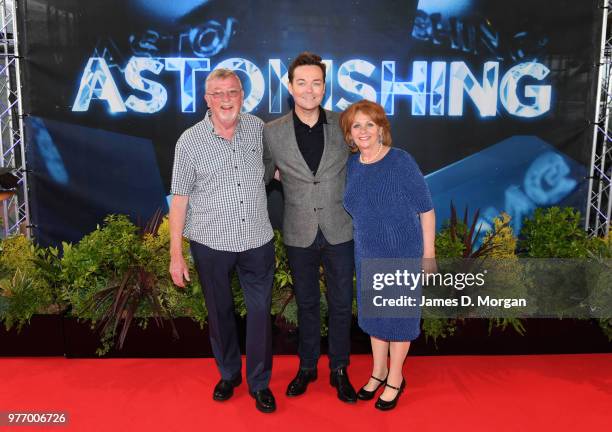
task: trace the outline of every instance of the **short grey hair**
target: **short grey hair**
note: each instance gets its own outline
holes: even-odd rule
[[[205,92],[209,92],[208,91],[209,82],[218,79],[226,79],[230,77],[235,77],[239,84],[242,90],[242,85],[241,81],[236,72],[230,69],[226,68],[217,68],[212,71],[207,77],[205,81]]]

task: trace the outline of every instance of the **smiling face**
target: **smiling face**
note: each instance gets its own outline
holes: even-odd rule
[[[355,115],[352,123],[350,127],[350,132],[352,140],[356,144],[360,151],[376,148],[379,144],[382,134],[382,128],[375,123],[370,116],[358,111]]]
[[[233,76],[229,76],[224,78],[212,79],[207,85],[205,99],[212,114],[213,120],[219,122],[226,127],[237,123],[239,114],[242,106],[244,93],[237,78]]]
[[[290,93],[293,97],[296,106],[296,110],[311,111],[319,107],[322,101],[325,91],[325,84],[322,70],[319,66],[313,65],[303,65],[295,68],[293,75],[293,80],[289,83],[288,88]]]

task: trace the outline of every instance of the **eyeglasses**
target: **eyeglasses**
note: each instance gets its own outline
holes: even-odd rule
[[[234,99],[240,96],[241,94],[241,90],[235,89],[231,89],[233,90],[223,91],[218,91],[211,93],[207,93],[208,95],[217,100],[225,99],[227,95],[230,99]]]

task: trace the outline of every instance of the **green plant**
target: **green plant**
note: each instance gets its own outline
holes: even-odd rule
[[[517,240],[511,226],[511,218],[507,213],[503,212],[493,220],[493,230],[486,234],[484,241],[490,243],[492,247],[487,254],[488,259],[493,260],[492,265],[496,272],[489,272],[488,285],[492,289],[486,293],[503,298],[525,298],[528,290],[528,285],[523,277],[523,266],[519,263],[516,253]],[[488,329],[490,335],[494,327],[504,331],[509,327],[521,335],[525,334],[524,320],[512,315],[513,311],[503,312],[504,316],[490,317]]]
[[[492,245],[490,249],[486,254],[489,257],[495,259],[516,259],[516,253],[517,239],[510,224],[511,222],[511,218],[507,213],[503,212],[493,220],[493,230],[488,232],[484,238],[484,243]]]
[[[469,258],[474,259],[490,255],[500,242],[498,238],[505,228],[507,228],[509,221],[496,225],[493,230],[488,233],[479,245],[479,241],[482,228],[482,223],[477,226],[480,212],[481,211],[477,210],[470,221],[468,215],[468,208],[466,207],[464,211],[463,220],[458,220],[456,209],[452,200],[450,206],[451,217],[436,237],[435,243],[436,249],[436,256],[443,258]]]
[[[521,231],[521,239],[519,243],[521,255],[532,258],[587,258],[588,237],[580,222],[581,217],[580,212],[570,207],[563,208],[553,207],[547,209],[537,208],[532,217],[525,220]]]
[[[131,321],[146,327],[149,318],[161,323],[161,319],[187,315],[203,325],[208,315],[186,240],[183,245],[192,281],[185,289],[176,289],[169,275],[169,221],[158,214],[148,226],[140,230],[126,216],[110,215],[103,224],[75,245],[63,244],[63,257],[56,248],[39,248],[22,236],[0,240],[0,318],[8,329],[14,326],[20,329],[34,313],[52,313],[60,311],[69,303],[71,315],[91,322],[102,329],[102,355],[115,343],[121,348]],[[477,225],[478,211],[470,218],[466,207],[462,220],[458,220],[455,208],[451,202],[451,218],[435,238],[438,258],[478,258],[502,267],[494,283],[499,289],[500,297],[522,297],[527,289],[543,289],[540,284],[524,279],[515,251],[517,240],[510,226],[510,217],[503,213],[493,221],[493,228],[483,236],[480,245],[481,229]],[[612,239],[587,238],[580,224],[580,214],[572,209],[537,209],[533,217],[525,221],[519,246],[523,257],[591,258],[608,266],[612,257]],[[279,324],[297,325],[297,308],[293,291],[293,282],[281,233],[275,230],[275,271],[272,295],[272,312]],[[549,277],[575,278],[593,287],[593,295],[589,299],[591,307],[606,308],[612,300],[612,271],[598,271],[553,275]],[[454,335],[464,320],[445,318],[423,312],[422,332],[427,339],[432,338],[434,342]],[[510,315],[502,314],[489,318],[489,333],[493,328],[512,329],[522,335],[525,330],[523,321]],[[326,334],[327,301],[325,277],[321,269],[319,282],[321,295],[321,334]],[[232,286],[237,313],[243,316],[247,313],[238,278],[233,275]],[[612,341],[612,318],[603,316],[597,320],[607,337]],[[539,298],[555,299],[554,285],[547,281],[550,292],[540,293]]]
[[[297,323],[297,313],[294,314],[293,308],[287,309],[294,297],[293,290],[293,281],[289,266],[286,250],[283,241],[281,232],[275,229],[274,234],[275,260],[275,268],[274,281],[272,295],[272,314],[276,316],[277,321],[284,318],[291,323]]]
[[[450,209],[451,217],[436,236],[435,242],[436,252],[436,257],[442,260],[446,272],[457,273],[463,273],[472,272],[473,268],[479,266],[485,258],[513,257],[516,241],[510,226],[510,216],[504,213],[499,217],[495,219],[493,228],[486,233],[480,243],[482,224],[478,224],[480,213],[478,209],[470,219],[468,207],[465,208],[462,220],[458,218],[456,208],[451,200]],[[434,310],[425,309],[421,329],[427,338],[432,338],[435,343],[438,338],[445,338],[454,334],[457,329],[458,323],[465,320],[448,319],[438,315]],[[502,320],[490,318],[489,325],[505,329],[508,325],[504,323],[509,320],[515,329],[521,329],[522,323],[517,318],[506,318]]]
[[[11,278],[3,280],[0,286],[0,294],[4,299],[1,318],[3,319],[6,329],[9,330],[16,324],[18,331],[29,321],[33,314],[39,311],[40,307],[40,302],[34,282],[34,280],[18,268],[14,273]]]
[[[488,328],[489,336],[494,328],[498,328],[504,331],[508,328],[512,328],[515,332],[523,336],[525,333],[524,320],[514,317],[508,318],[493,318],[489,319],[489,324]]]
[[[421,325],[421,329],[427,341],[430,337],[433,340],[436,347],[438,339],[444,339],[454,335],[457,330],[457,320],[453,319],[435,318],[423,318]]]
[[[115,340],[118,348],[122,347],[132,322],[136,317],[140,326],[146,326],[147,318],[152,318],[160,327],[166,319],[174,329],[172,318],[178,316],[190,316],[203,325],[206,314],[200,289],[197,285],[196,274],[190,261],[190,271],[192,282],[183,290],[174,287],[168,273],[169,261],[169,229],[167,219],[162,219],[159,211],[143,229],[138,229],[126,216],[114,215],[106,217],[104,225],[86,236],[76,245],[64,244],[64,255],[62,259],[62,276],[64,281],[63,296],[72,306],[72,314],[81,319],[89,320],[101,331],[103,347],[97,353],[104,354]],[[185,241],[184,246],[185,253],[188,246]]]
[[[543,316],[556,316],[560,318],[572,318],[588,317],[587,310],[580,310],[572,297],[579,298],[585,296],[588,263],[587,263],[589,239],[580,221],[580,212],[570,207],[564,208],[553,207],[536,209],[532,217],[525,219],[521,232],[519,244],[519,252],[521,256],[528,258],[539,258],[528,261],[529,273],[534,279],[532,285],[533,297],[538,299],[537,304],[538,312]]]
[[[590,258],[601,259],[612,259],[612,235],[608,235],[607,237],[590,237],[587,241],[587,245],[588,255]]]
[[[58,312],[64,307],[58,299],[58,278],[57,249],[40,249],[23,235],[4,238],[0,243],[0,319],[8,330],[15,326],[20,330],[31,318],[36,313],[46,314]],[[48,266],[40,266],[44,263]]]
[[[607,237],[603,238],[594,237],[589,239],[589,270],[587,274],[587,285],[589,289],[588,307],[593,311],[598,311],[597,323],[609,341],[612,341],[612,310],[609,309],[612,304],[612,236],[608,235]]]
[[[191,282],[183,289],[177,288],[174,284],[168,271],[170,264],[170,235],[168,218],[164,216],[156,234],[151,233],[144,235],[142,247],[146,257],[148,270],[155,275],[159,292],[164,300],[164,304],[174,317],[190,317],[203,326],[207,317],[207,312],[198,276],[189,248],[188,240],[183,240],[183,254],[188,265]]]

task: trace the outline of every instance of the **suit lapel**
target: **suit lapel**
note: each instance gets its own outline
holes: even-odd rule
[[[323,152],[319,166],[317,170],[317,175],[314,177],[317,177],[323,173],[328,163],[331,158],[332,148],[332,144],[334,141],[334,132],[335,128],[330,127],[329,123],[323,123],[324,135],[324,147]]]

